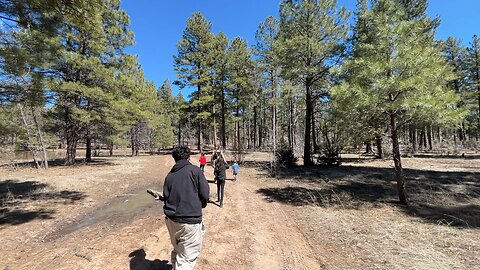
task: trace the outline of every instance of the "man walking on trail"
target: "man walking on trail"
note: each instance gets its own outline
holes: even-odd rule
[[[190,163],[190,148],[183,146],[179,146],[173,149],[172,156],[176,163],[168,174],[165,179],[163,190],[163,195],[165,200],[164,211],[166,218],[166,225],[169,232],[171,242],[173,246],[173,250],[171,254],[171,260],[174,270],[180,270],[193,269],[200,252],[205,229],[202,219],[202,208],[205,208],[209,199],[209,187],[204,175],[200,168]]]

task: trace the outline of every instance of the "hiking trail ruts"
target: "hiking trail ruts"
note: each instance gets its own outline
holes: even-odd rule
[[[126,174],[116,172],[108,177],[117,181],[113,185],[106,181],[91,189],[108,188],[110,197],[104,200],[98,191],[90,191],[94,205],[82,210],[80,204],[73,209],[67,207],[59,209],[56,217],[52,220],[37,220],[20,225],[15,229],[24,230],[36,236],[32,241],[23,241],[15,246],[11,246],[4,255],[8,260],[1,267],[11,269],[128,269],[132,270],[149,269],[170,269],[170,260],[171,244],[165,224],[162,208],[163,204],[152,199],[151,205],[127,216],[113,215],[76,230],[61,235],[66,223],[61,220],[69,220],[72,211],[80,211],[87,217],[99,209],[115,204],[128,203],[130,195],[139,196],[145,193],[147,187],[161,190],[164,178],[173,164],[171,156],[155,156],[153,157],[141,157],[144,161],[134,173]],[[290,217],[282,204],[265,200],[257,191],[263,185],[241,168],[237,182],[228,180],[225,187],[225,196],[223,209],[210,202],[204,210],[204,222],[206,226],[206,233],[201,253],[195,269],[322,269],[323,265],[315,256],[315,247],[310,247],[294,217]],[[216,184],[210,183],[210,199],[216,201]],[[212,167],[206,166],[206,179],[213,179]],[[197,158],[193,155],[192,163],[198,165]],[[74,222],[82,222],[81,215]],[[226,172],[231,179],[231,169]],[[96,174],[88,171],[82,174]]]

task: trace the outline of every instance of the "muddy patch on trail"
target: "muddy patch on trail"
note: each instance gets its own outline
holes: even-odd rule
[[[156,200],[146,192],[147,188],[144,188],[134,193],[124,194],[117,195],[117,198],[99,208],[98,208],[71,222],[54,232],[46,238],[48,241],[52,241],[78,231],[86,228],[91,229],[95,227],[95,225],[100,224],[110,227],[115,227],[122,224],[125,224],[131,221],[136,217],[143,214],[148,211],[161,211],[161,201]]]

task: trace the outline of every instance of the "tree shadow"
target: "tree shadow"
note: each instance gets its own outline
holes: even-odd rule
[[[129,254],[130,260],[130,270],[171,270],[173,266],[169,265],[167,260],[160,260],[156,259],[152,261],[153,260],[150,260],[146,259],[146,254],[143,248],[141,248],[134,251],[133,251]]]
[[[4,180],[0,182],[0,225],[6,224],[17,225],[31,221],[35,219],[52,219],[55,213],[54,204],[72,204],[87,197],[84,193],[75,191],[65,190],[59,191],[51,190],[49,185],[35,181]]]
[[[282,169],[276,172],[275,178],[280,181],[289,180],[294,180],[290,186],[279,188],[259,188],[258,193],[264,195],[268,201],[275,201],[296,206],[312,205],[320,207],[338,207],[356,209],[363,207],[382,207],[386,204],[398,203],[398,197],[396,187],[396,183],[393,178],[393,169],[355,166],[328,167],[313,166],[288,169]],[[480,228],[480,173],[472,172],[447,172],[411,169],[404,169],[407,194],[410,203],[409,207],[398,206],[406,213],[412,216],[419,217],[428,222],[466,228]],[[308,187],[302,187],[298,185],[305,185]]]

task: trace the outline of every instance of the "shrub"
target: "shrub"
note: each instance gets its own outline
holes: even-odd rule
[[[295,167],[296,165],[297,160],[298,160],[294,155],[293,149],[287,146],[283,145],[277,149],[276,156],[276,163],[280,166],[286,167],[288,168]]]

